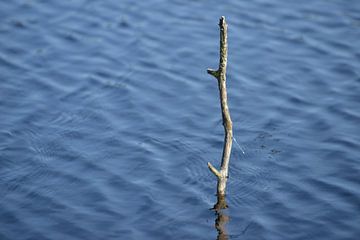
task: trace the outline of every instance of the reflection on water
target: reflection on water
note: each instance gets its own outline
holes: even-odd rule
[[[230,217],[228,211],[225,209],[229,207],[225,204],[225,198],[221,198],[223,199],[218,200],[216,205],[211,210],[215,212],[215,216],[216,216],[214,225],[217,232],[217,240],[227,240],[231,238],[237,238],[242,236],[245,235],[248,230],[251,226],[253,222],[251,220],[239,233],[235,234],[232,234],[228,231],[226,226],[230,221]],[[226,208],[215,208],[219,206],[226,206]]]
[[[229,239],[228,236],[228,234],[225,226],[229,221],[230,218],[229,217],[225,212],[226,210],[224,209],[228,208],[228,206],[226,202],[226,199],[224,195],[217,195],[217,202],[214,206],[213,210],[214,210],[216,214],[215,227],[218,233],[217,239],[220,240],[225,240]]]
[[[224,210],[215,210],[216,214],[215,227],[218,233],[217,240],[225,240],[229,239],[229,238],[225,224],[226,225],[229,221],[229,216],[225,214]]]
[[[217,239],[220,240],[225,240],[229,239],[228,236],[228,235],[225,224],[228,223],[230,218],[229,217],[225,212],[226,210],[224,209],[228,208],[228,206],[226,202],[226,199],[224,195],[217,195],[217,202],[214,206],[212,210],[215,211],[216,218],[215,221],[215,227],[218,233]]]

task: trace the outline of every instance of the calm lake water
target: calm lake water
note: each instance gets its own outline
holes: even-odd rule
[[[89,0],[57,1],[14,0],[0,2],[0,240],[36,239],[251,239],[359,239],[360,229],[360,0],[332,0],[294,1],[279,0],[227,1],[220,5],[218,1],[135,1],[125,0],[93,1]],[[236,141],[232,151],[227,201],[230,207],[220,216],[210,209],[216,201],[216,180],[206,167],[208,161],[219,167],[224,134],[222,125],[216,80],[205,72],[208,67],[217,68],[219,40],[218,18],[225,15],[229,24],[228,96]],[[225,230],[220,236],[215,226],[220,223]]]

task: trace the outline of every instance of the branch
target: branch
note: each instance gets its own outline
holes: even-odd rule
[[[221,178],[221,175],[219,171],[213,166],[212,165],[209,161],[208,163],[208,167],[213,174],[219,178]]]
[[[214,70],[209,68],[208,70],[207,68],[207,73],[213,76],[218,79],[219,78],[219,74],[218,70]]]
[[[206,72],[218,79],[218,86],[220,94],[220,102],[222,115],[222,119],[225,133],[225,135],[221,165],[220,172],[209,163],[208,162],[208,166],[210,170],[218,179],[217,192],[218,196],[225,196],[226,185],[228,173],[229,163],[231,153],[233,132],[232,131],[232,123],[228,106],[227,101],[226,78],[227,56],[227,25],[225,19],[225,17],[221,17],[219,21],[220,33],[220,57],[218,70],[208,69]]]

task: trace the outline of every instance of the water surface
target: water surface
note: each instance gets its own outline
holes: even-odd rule
[[[360,44],[360,1],[318,0],[305,2],[280,0],[228,1],[220,5],[215,1],[81,1],[18,1],[0,2],[0,239],[216,239],[219,217],[210,209],[216,201],[215,190],[216,180],[206,167],[207,160],[218,166],[222,152],[223,133],[216,80],[205,73],[208,67],[216,68],[218,61],[218,17],[225,15],[229,25],[228,94],[236,141],[232,151],[227,201],[230,206],[221,217],[226,220],[226,237],[230,239],[357,239],[360,233],[360,129]]]

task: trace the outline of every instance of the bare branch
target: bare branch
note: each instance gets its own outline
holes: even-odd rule
[[[208,167],[213,174],[219,178],[221,178],[221,175],[219,171],[209,162],[208,163]]]
[[[232,138],[233,134],[232,129],[232,123],[228,106],[227,101],[226,78],[227,56],[227,25],[225,19],[225,17],[221,17],[219,21],[220,33],[220,57],[219,66],[218,70],[207,69],[207,72],[218,80],[218,86],[220,94],[220,103],[221,107],[223,124],[225,133],[223,152],[220,171],[216,170],[209,162],[208,164],[209,170],[216,175],[218,179],[217,192],[218,196],[225,196],[227,178],[232,145]]]
[[[218,71],[211,69],[207,69],[207,73],[213,76],[218,79],[219,75]]]

